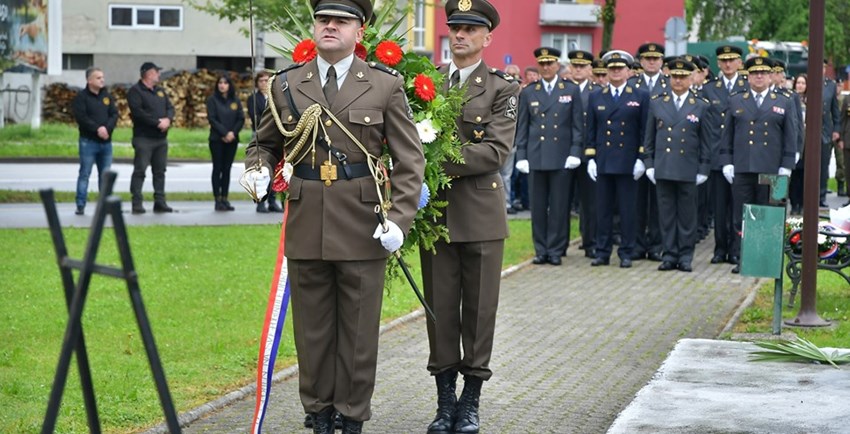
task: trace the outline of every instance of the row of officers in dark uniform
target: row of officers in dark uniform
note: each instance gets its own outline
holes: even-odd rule
[[[569,240],[569,218],[572,201],[580,203],[582,247],[592,266],[609,266],[615,236],[619,236],[619,267],[629,268],[634,260],[646,258],[661,262],[657,269],[692,271],[695,244],[708,233],[713,219],[715,248],[711,264],[730,263],[738,274],[743,203],[768,204],[768,186],[758,184],[758,174],[791,175],[794,168],[802,168],[804,109],[798,94],[784,90],[784,62],[757,56],[744,61],[739,46],[719,46],[716,51],[720,73],[716,78],[704,79],[709,64],[706,59],[689,55],[665,58],[664,45],[653,43],[640,45],[637,56],[642,71],[632,74],[633,56],[622,50],[610,51],[597,58],[585,50],[568,52],[574,80],[565,80],[557,75],[561,51],[543,46],[535,51],[541,78],[525,87],[520,94],[517,120],[516,169],[529,175],[535,264],[560,265]],[[824,96],[824,143],[837,140],[839,126],[835,83],[827,79]],[[606,81],[593,80],[605,74]]]

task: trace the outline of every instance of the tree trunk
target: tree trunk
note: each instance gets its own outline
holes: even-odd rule
[[[616,19],[616,0],[606,0],[601,9],[601,15],[600,17],[603,24],[602,43],[602,51],[605,52],[611,50],[611,46],[614,26]]]

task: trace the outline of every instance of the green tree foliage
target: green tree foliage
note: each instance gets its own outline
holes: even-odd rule
[[[697,35],[699,39],[705,41],[722,40],[732,36],[743,36],[749,39],[784,41],[807,41],[809,37],[809,1],[805,0],[686,0],[686,10],[688,26],[693,30],[698,23]],[[850,53],[846,47],[850,47],[850,33],[842,23],[850,23],[850,0],[826,0],[825,23],[825,53],[827,58],[840,65],[850,63]]]
[[[616,20],[616,0],[607,0],[600,10],[598,18],[603,24],[602,45],[602,51],[610,51],[612,42],[614,25]]]
[[[253,17],[255,27],[264,30],[273,30],[277,27],[282,28],[292,28],[293,20],[285,10],[290,9],[300,22],[311,22],[309,2],[307,0],[295,1],[267,0],[189,0],[190,4],[197,9],[218,17],[231,23],[237,20],[247,21]]]

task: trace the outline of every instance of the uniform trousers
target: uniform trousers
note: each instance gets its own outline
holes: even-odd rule
[[[449,370],[459,371],[463,375],[471,375],[488,381],[492,374],[489,365],[492,351],[501,278],[502,261],[504,249],[504,240],[447,243],[443,240],[435,243],[436,254],[420,248],[420,255],[425,299],[434,311],[437,321],[426,320],[430,351],[427,369],[433,375]]]
[[[561,169],[557,170],[533,170],[529,172],[531,204],[532,236],[536,256],[561,256],[566,250],[570,234],[570,205],[572,201],[572,189],[574,170]]]
[[[713,196],[714,226],[714,238],[715,242],[714,255],[723,257],[725,259],[726,255],[732,254],[731,248],[733,235],[732,230],[732,211],[733,207],[732,192],[732,188],[720,170],[712,170],[709,177],[709,181]]]
[[[659,222],[659,214],[656,190],[656,186],[644,176],[637,181],[637,199],[636,203],[637,219],[635,256],[639,258],[644,256],[648,253],[660,253],[662,243]]]
[[[663,249],[662,260],[674,263],[691,263],[693,258],[697,226],[698,187],[695,182],[672,181],[658,179],[656,185]]]
[[[759,173],[736,173],[733,179],[732,189],[733,203],[732,217],[733,225],[733,242],[730,254],[740,257],[743,211],[743,204],[767,205],[769,202],[769,186],[759,184],[758,179]]]
[[[143,200],[142,192],[142,188],[146,175],[147,166],[151,167],[153,181],[154,197],[155,203],[165,203],[165,176],[167,161],[168,144],[166,138],[158,138],[140,137],[134,136],[132,139],[132,145],[134,149],[134,168],[131,178],[130,189],[132,196],[132,200],[134,204],[141,204]]]
[[[332,406],[346,418],[356,421],[365,421],[371,417],[370,401],[374,390],[380,319],[385,272],[387,260],[342,261],[298,260],[288,259],[291,294],[293,326],[299,369],[299,387],[301,402],[306,412],[315,413]]]
[[[820,201],[821,203],[825,202],[828,186],[827,188],[827,183],[829,176],[829,164],[832,157],[833,143],[830,141],[821,145],[821,157],[820,190]]]
[[[637,183],[631,174],[615,175],[601,174],[597,176],[596,189],[596,215],[597,219],[596,236],[596,257],[607,259],[611,257],[613,240],[612,233],[615,200],[621,217],[619,223],[621,236],[621,240],[618,251],[618,256],[622,259],[632,259],[635,247],[636,231],[636,222],[634,218],[636,203]]]
[[[596,197],[596,184],[587,173],[586,162],[583,162],[576,170],[575,178],[577,181],[577,195],[580,202],[580,217],[579,224],[582,240],[582,246],[585,251],[593,254],[595,247],[596,225],[596,209],[595,205]]]

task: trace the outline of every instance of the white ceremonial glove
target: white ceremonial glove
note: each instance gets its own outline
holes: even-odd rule
[[[270,177],[268,168],[262,165],[259,169],[252,167],[245,170],[239,180],[240,184],[256,202],[260,201],[266,196],[271,179]]]
[[[383,227],[380,223],[373,234],[373,239],[380,239],[382,245],[388,252],[392,253],[399,249],[402,245],[404,240],[404,236],[400,228],[395,223],[390,220],[386,220],[387,229],[385,232]]]
[[[733,183],[734,175],[734,166],[730,164],[722,167],[722,172],[728,183],[731,184]]]
[[[595,182],[596,182],[597,178],[597,166],[594,159],[590,159],[587,164],[587,172],[590,178]]]
[[[778,170],[778,175],[781,176],[791,176],[792,171],[789,169],[782,167],[781,166]]]
[[[656,184],[655,175],[655,169],[653,168],[648,168],[644,171],[648,179],[654,184]]]
[[[639,159],[635,161],[635,164],[633,170],[633,176],[635,180],[638,180],[645,173],[646,169],[646,168],[643,162]]]
[[[529,165],[528,160],[518,160],[515,166],[518,171],[524,174],[528,174],[529,172]]]
[[[800,161],[801,157],[801,153],[800,152],[796,152],[798,153],[795,153],[795,165]]]
[[[578,157],[570,156],[566,159],[565,165],[565,169],[574,169],[580,166],[581,162],[581,161]]]
[[[708,176],[700,174],[697,174],[696,177],[696,185],[700,185],[704,183],[708,180]]]

